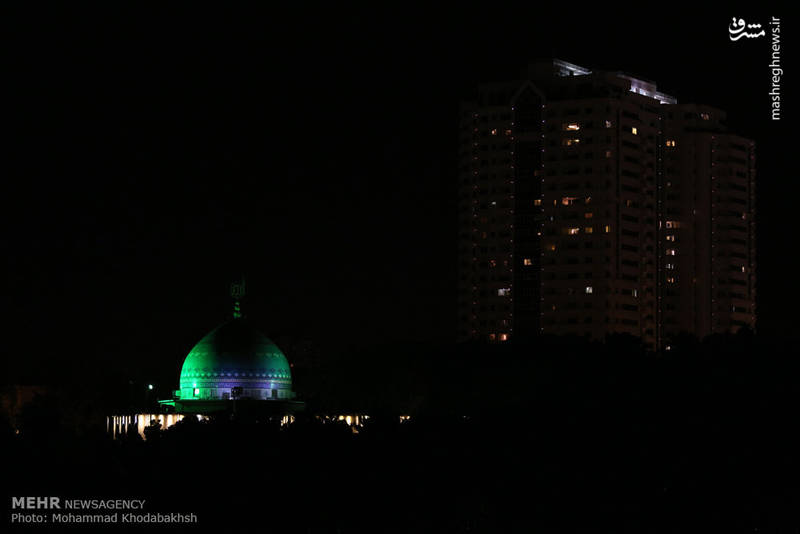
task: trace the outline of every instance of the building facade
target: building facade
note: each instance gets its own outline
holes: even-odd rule
[[[480,86],[475,99],[462,104],[460,120],[459,183],[458,338],[501,342],[538,333],[573,334],[602,340],[607,333],[627,333],[641,338],[650,348],[667,347],[668,340],[682,331],[700,336],[755,325],[755,171],[753,142],[725,132],[725,113],[706,106],[678,105],[676,98],[658,92],[655,84],[620,73],[594,71],[558,60],[531,64],[526,80]]]

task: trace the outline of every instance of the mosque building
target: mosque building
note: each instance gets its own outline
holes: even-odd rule
[[[285,355],[271,340],[259,332],[245,318],[237,317],[219,326],[198,342],[185,358],[179,378],[179,389],[174,391],[173,398],[159,401],[162,406],[180,414],[208,414],[233,410],[235,400],[253,410],[266,413],[292,413],[303,409],[303,403],[295,399],[296,395],[292,390],[292,378],[290,365]]]
[[[242,314],[240,301],[244,294],[244,280],[239,284],[233,284],[231,293],[234,300],[233,318],[217,327],[200,340],[188,354],[183,363],[179,378],[179,389],[174,390],[171,398],[158,401],[163,413],[108,416],[106,429],[115,437],[126,432],[134,425],[142,435],[145,427],[155,420],[165,428],[188,416],[204,419],[213,414],[241,414],[279,419],[283,423],[289,422],[295,413],[304,411],[305,403],[297,399],[292,387],[291,367],[284,353],[268,338],[256,329]]]

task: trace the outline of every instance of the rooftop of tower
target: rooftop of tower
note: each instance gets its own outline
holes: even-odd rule
[[[544,75],[559,78],[568,78],[582,76],[606,74],[625,81],[628,85],[629,91],[638,94],[657,100],[662,104],[678,104],[677,98],[658,91],[656,83],[621,71],[610,72],[598,71],[559,59],[558,58],[534,61],[529,67],[529,73],[534,73],[540,76]]]

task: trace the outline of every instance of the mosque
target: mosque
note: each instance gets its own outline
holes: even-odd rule
[[[285,355],[271,340],[259,332],[244,318],[237,317],[217,327],[198,342],[184,360],[179,379],[179,389],[174,391],[173,398],[159,401],[160,405],[169,411],[181,414],[210,414],[244,408],[252,412],[287,415],[303,410],[304,403],[295,399],[296,395],[292,390],[291,368]]]
[[[294,414],[304,411],[305,403],[297,399],[292,387],[291,367],[285,355],[271,340],[261,333],[242,315],[240,302],[244,294],[244,282],[233,284],[231,293],[234,300],[233,318],[217,327],[200,340],[185,357],[179,377],[179,389],[174,390],[171,398],[158,401],[163,413],[108,416],[106,430],[115,437],[128,431],[132,424],[142,435],[145,427],[155,420],[165,428],[188,416],[204,419],[215,414],[244,414],[279,419],[284,423],[292,419]]]

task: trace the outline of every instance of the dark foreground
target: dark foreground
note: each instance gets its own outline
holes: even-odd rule
[[[303,418],[286,428],[250,421],[183,422],[144,441],[134,436],[111,442],[102,431],[77,433],[58,420],[58,407],[42,398],[27,411],[19,436],[3,429],[5,508],[8,521],[11,495],[56,495],[65,498],[146,498],[148,511],[197,513],[199,525],[185,527],[185,531],[254,532],[617,532],[796,532],[800,524],[800,442],[798,438],[798,366],[791,355],[769,350],[746,336],[701,346],[677,347],[669,357],[639,356],[623,349],[598,353],[562,351],[524,359],[524,347],[493,354],[494,366],[479,357],[484,349],[472,348],[444,367],[423,369],[413,419],[401,424],[386,404],[356,436],[345,426]],[[175,526],[149,527],[140,530],[179,531]],[[387,397],[394,390],[385,383]]]

